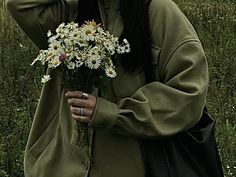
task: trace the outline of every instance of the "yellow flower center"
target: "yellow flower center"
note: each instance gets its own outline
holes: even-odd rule
[[[92,33],[91,30],[86,30],[85,34],[88,35]]]
[[[92,64],[96,64],[96,60],[92,60]]]
[[[59,47],[55,45],[53,48],[55,50],[59,49],[57,48]]]

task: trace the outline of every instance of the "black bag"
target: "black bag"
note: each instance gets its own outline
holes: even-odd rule
[[[199,122],[192,128],[177,135],[159,140],[140,140],[140,145],[142,150],[143,158],[146,169],[146,177],[224,177],[220,159],[215,139],[214,132],[215,123],[214,119],[210,116],[205,107],[202,116]]]

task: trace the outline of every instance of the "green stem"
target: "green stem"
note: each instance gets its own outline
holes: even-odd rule
[[[93,70],[89,69],[88,76],[86,80],[84,90],[85,92],[89,92],[89,94],[92,90],[91,89],[92,86],[88,84],[91,82],[91,78],[90,80],[92,72],[92,71]],[[83,91],[83,90],[82,89],[82,91]]]

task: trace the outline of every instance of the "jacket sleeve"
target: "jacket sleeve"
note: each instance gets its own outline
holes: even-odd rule
[[[162,82],[156,81],[145,85],[140,88],[131,96],[121,99],[118,103],[114,103],[100,97],[98,97],[92,121],[89,125],[93,128],[102,128],[115,133],[146,139],[161,138],[175,134],[190,128],[199,121],[205,104],[208,85],[208,70],[206,57],[201,44],[196,36],[195,32],[189,23],[186,19],[172,3],[172,7],[168,4],[165,11],[151,18],[158,20],[166,20],[160,25],[152,24],[150,30],[155,31],[160,34],[159,29],[163,28],[163,34],[159,37],[163,40],[161,44],[161,49],[159,57],[159,70]],[[177,28],[175,27],[176,20],[182,29],[181,31],[173,31]],[[152,38],[154,44],[160,42],[159,38],[156,43],[155,34]],[[169,35],[165,36],[167,31]]]
[[[6,5],[7,9],[12,16],[18,24],[22,29],[35,44],[41,49],[46,48],[47,46],[47,35],[48,30],[54,30],[59,24],[63,22],[72,21],[76,19],[77,11],[77,6],[78,0],[6,0]]]

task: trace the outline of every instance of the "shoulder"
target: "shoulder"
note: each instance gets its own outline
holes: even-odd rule
[[[181,18],[185,18],[184,14],[182,12],[178,6],[174,1],[170,0],[151,0],[149,8],[149,14],[154,15],[159,15],[155,18],[172,17]]]
[[[175,10],[179,11],[179,9],[177,5],[174,1],[170,0],[151,0],[150,5],[150,9],[157,10]]]
[[[176,45],[176,44],[186,40],[187,39],[198,39],[198,36],[190,22],[177,5],[176,3],[171,0],[151,0],[148,12],[149,21],[151,38],[153,43],[158,46],[161,47],[165,40],[171,45]]]
[[[159,64],[163,69],[169,61],[172,56],[176,56],[178,51],[183,52],[182,48],[189,50],[194,48],[195,52],[192,52],[193,54],[198,52],[203,53],[199,39],[199,38],[194,28],[187,18],[177,5],[176,3],[171,0],[152,0],[149,7],[148,14],[149,19],[150,41],[151,45],[159,49],[158,54],[159,60]],[[177,57],[172,58],[183,58],[182,55]]]
[[[151,0],[151,2],[150,0],[151,4],[159,7],[166,7],[173,6],[177,6],[175,2],[172,0]]]

